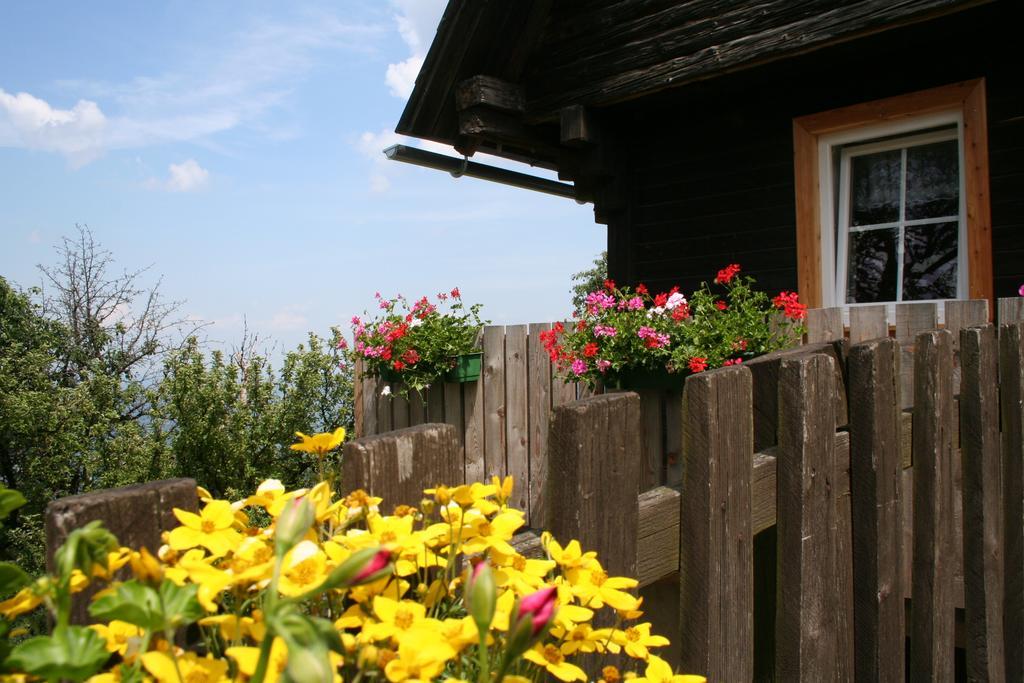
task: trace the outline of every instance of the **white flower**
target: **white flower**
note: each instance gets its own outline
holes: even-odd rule
[[[423,321],[419,318],[412,318],[414,319],[407,324],[411,327],[417,327],[421,325]]]
[[[381,392],[381,396],[388,396],[392,394],[391,389],[389,385],[384,386],[384,387]]]
[[[665,307],[654,307],[648,310],[647,315],[648,319],[653,319],[656,315],[660,315],[665,312]]]
[[[679,305],[687,303],[685,296],[677,292],[672,294],[671,294],[666,303],[664,307],[668,310],[672,310],[679,306]]]

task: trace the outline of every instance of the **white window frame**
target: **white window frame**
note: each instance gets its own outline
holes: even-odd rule
[[[896,120],[820,136],[818,140],[819,198],[818,204],[820,232],[822,305],[843,307],[845,319],[851,306],[878,305],[877,303],[846,303],[846,234],[838,236],[836,217],[841,215],[847,204],[841,205],[837,211],[834,189],[837,185],[836,170],[833,162],[835,153],[864,142],[866,150],[874,146],[870,141],[897,136],[902,138],[878,142],[878,149],[903,147],[911,139],[916,142],[919,131],[954,126],[958,142],[959,164],[959,221],[957,298],[967,298],[969,277],[967,251],[968,242],[965,196],[965,176],[963,117],[960,111],[948,111]],[[949,140],[955,131],[951,130],[945,131]],[[896,302],[886,302],[887,306],[894,309]],[[901,240],[899,251],[901,259],[903,246]]]

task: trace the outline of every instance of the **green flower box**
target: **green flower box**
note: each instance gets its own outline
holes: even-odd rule
[[[617,373],[617,377],[612,382],[616,388],[626,390],[669,390],[682,391],[686,378],[692,374],[688,371],[674,373],[670,373],[662,369],[642,369],[621,370]]]
[[[447,382],[458,383],[464,383],[478,380],[481,372],[482,358],[482,351],[477,353],[465,354],[455,357],[455,366],[445,374],[444,379]]]

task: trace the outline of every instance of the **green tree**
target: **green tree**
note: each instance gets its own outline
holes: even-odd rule
[[[585,297],[591,292],[601,289],[608,275],[607,251],[602,251],[593,261],[593,267],[573,274],[570,280],[574,283],[572,287],[572,302],[574,311],[581,311],[585,306]]]

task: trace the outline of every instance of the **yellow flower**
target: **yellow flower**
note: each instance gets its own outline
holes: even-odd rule
[[[638,585],[637,580],[625,577],[609,577],[602,567],[595,561],[593,567],[588,571],[583,573],[583,579],[573,584],[573,593],[580,598],[581,602],[588,607],[601,608],[606,604],[617,610],[635,610],[638,605],[638,598],[622,590],[634,588]]]
[[[271,646],[270,656],[265,679],[265,683],[273,683],[281,678],[287,665],[288,657],[287,646],[281,638],[275,638]],[[259,657],[259,647],[228,647],[225,654],[237,663],[239,672],[251,678],[255,673]]]
[[[130,556],[130,563],[133,574],[138,580],[147,583],[157,584],[161,582],[163,578],[164,569],[159,560],[152,555],[144,546],[139,552],[133,551]]]
[[[207,504],[198,515],[175,507],[173,512],[182,525],[171,531],[168,538],[169,546],[176,551],[185,550],[198,546],[203,546],[215,556],[220,557],[236,547],[241,540],[241,535],[234,529],[235,515],[230,503],[222,500],[216,500]]]
[[[707,679],[703,676],[695,675],[686,675],[674,674],[669,664],[655,655],[650,655],[645,673],[645,677],[632,679],[636,683],[707,683]]]
[[[299,596],[319,586],[326,578],[328,573],[326,555],[316,543],[308,540],[303,540],[286,554],[283,560],[281,574],[278,586],[281,593],[289,597]]]
[[[531,649],[526,651],[522,657],[546,669],[550,674],[567,683],[574,680],[587,681],[587,676],[581,668],[566,661],[564,656],[556,645],[539,643]]]
[[[553,629],[552,635],[562,640],[560,648],[563,655],[571,656],[578,652],[589,653],[604,651],[604,644],[608,639],[608,629],[594,630],[589,623],[582,623],[567,632],[560,628]]]
[[[649,647],[662,647],[669,644],[669,640],[662,636],[651,634],[651,623],[643,623],[621,630],[617,629],[611,632],[613,642],[623,647],[628,656],[639,659],[647,659],[649,654]]]
[[[501,512],[492,519],[482,516],[476,516],[466,519],[467,525],[466,531],[468,539],[463,544],[463,550],[467,553],[481,553],[491,548],[502,556],[510,556],[517,553],[508,542],[514,535],[517,529],[524,524],[521,511],[509,509]]]
[[[414,627],[424,622],[426,618],[426,608],[423,604],[407,600],[398,601],[388,597],[377,595],[373,600],[373,610],[380,622],[363,628],[363,635],[369,640],[382,640],[388,638],[393,638],[397,641],[403,635]]]
[[[200,559],[183,559],[179,564],[180,569],[186,572],[189,580],[198,585],[197,597],[203,608],[210,612],[215,612],[219,609],[216,601],[220,594],[234,582],[234,577],[231,573],[212,566],[207,561]]]
[[[42,598],[33,591],[33,587],[29,586],[22,589],[10,598],[0,603],[0,613],[9,620],[13,620],[16,617],[33,610],[42,603]]]
[[[346,430],[342,427],[340,427],[333,432],[327,432],[309,436],[301,432],[296,432],[296,436],[300,438],[302,442],[290,445],[290,449],[317,455],[321,457],[330,451],[338,447],[345,440]]]
[[[143,664],[148,672],[155,678],[158,683],[217,683],[228,680],[227,675],[227,662],[222,660],[208,657],[201,658],[191,652],[185,653],[174,659],[166,653],[158,651],[151,651],[142,655]]]
[[[216,626],[222,638],[225,642],[239,642],[244,637],[248,636],[258,641],[262,639],[264,629],[258,624],[254,618],[246,616],[239,617],[234,614],[218,614],[200,619],[198,623],[204,626]]]
[[[412,633],[410,638],[400,643],[397,657],[388,662],[385,668],[385,674],[388,680],[394,683],[410,679],[429,681],[441,674],[447,662],[457,654],[448,643],[421,629]]]
[[[548,560],[528,559],[517,553],[507,559],[507,564],[497,569],[495,578],[497,587],[510,587],[518,593],[524,595],[536,591],[544,584],[546,575],[557,565],[554,561]]]
[[[543,532],[542,541],[550,558],[560,565],[567,578],[572,582],[576,581],[580,571],[589,568],[596,560],[596,552],[590,551],[583,554],[580,544],[577,540],[573,540],[563,548],[558,542],[554,540],[548,532]]]
[[[457,651],[461,651],[469,645],[476,644],[479,640],[478,631],[472,616],[467,616],[460,619],[449,618],[444,620],[441,624],[440,629],[441,636],[444,641],[448,643]]]
[[[514,481],[511,475],[506,476],[502,481],[496,475],[491,478],[496,491],[495,495],[500,505],[505,506],[511,498]]]
[[[110,652],[115,652],[124,657],[128,656],[130,651],[133,656],[142,642],[142,629],[132,624],[118,620],[113,620],[107,624],[96,624],[89,626],[94,630],[106,641],[106,649]]]

